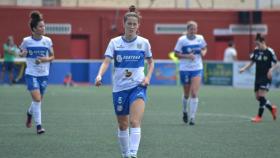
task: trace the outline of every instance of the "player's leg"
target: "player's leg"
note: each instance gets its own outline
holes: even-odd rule
[[[42,128],[41,115],[41,103],[42,97],[40,91],[40,84],[37,77],[26,75],[26,80],[27,88],[30,92],[32,99],[31,105],[30,106],[27,112],[27,114],[26,127],[30,128],[31,126],[31,120],[33,116],[36,126],[38,135],[39,134],[41,134],[45,132],[46,131]]]
[[[188,100],[189,96],[190,88],[190,83],[189,76],[187,71],[180,71],[180,79],[182,86],[183,84],[183,89],[182,104],[183,122],[188,123],[188,108],[189,98]]]
[[[8,68],[9,82],[10,85],[12,85],[14,80],[14,73],[13,75],[14,67],[14,63],[13,62],[9,62],[8,65],[9,65]]]
[[[131,103],[130,108],[130,119],[129,117],[130,125],[130,153],[132,158],[137,157],[137,153],[138,151],[141,138],[141,121],[142,121],[145,109],[146,95],[146,87],[139,86],[139,87],[134,88],[130,96],[129,102]]]
[[[190,125],[194,125],[195,117],[198,106],[198,94],[201,82],[201,79],[202,71],[196,71],[193,73],[193,77],[191,79],[190,97]]]
[[[6,68],[7,70],[6,62],[3,62],[2,67],[1,76],[0,74],[0,79],[3,83],[4,85],[5,78]]]
[[[259,102],[259,106],[257,115],[253,118],[252,117],[251,121],[256,123],[261,122],[264,110],[267,100],[266,101],[265,96],[267,92],[266,90],[258,88],[254,88],[256,89],[255,94],[256,98]]]
[[[128,158],[130,156],[129,149],[129,128],[128,130],[129,119],[128,115],[117,115],[118,127],[117,135],[119,144],[120,146],[120,148],[123,158]]]
[[[190,84],[187,84],[183,85],[183,93],[184,91],[182,98],[182,108],[183,118],[182,118],[184,123],[188,123],[188,107],[189,101],[188,97],[189,99],[190,88]]]
[[[32,101],[33,99],[31,106],[32,112],[32,116],[34,117],[35,125],[36,123],[37,134],[41,134],[45,132],[45,130],[42,126],[41,111],[41,96],[40,91],[41,90],[37,89],[35,90],[34,90],[30,92],[32,97]]]
[[[117,117],[118,125],[117,135],[120,148],[121,152],[123,158],[126,158],[130,156],[129,149],[129,131],[128,127],[129,121],[129,105],[127,99],[128,94],[127,91],[122,91],[120,92],[114,92],[113,95],[113,101],[115,113]]]

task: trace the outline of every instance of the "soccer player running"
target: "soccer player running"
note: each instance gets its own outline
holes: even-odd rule
[[[128,11],[124,16],[123,23],[125,32],[123,36],[119,36],[112,39],[109,44],[105,53],[105,58],[99,70],[95,83],[96,87],[102,85],[102,77],[112,60],[114,60],[113,89],[113,100],[114,108],[118,123],[118,130],[117,134],[122,156],[125,158],[129,157],[136,158],[141,137],[141,121],[143,117],[146,99],[146,89],[150,82],[150,80],[154,67],[154,63],[152,57],[151,47],[148,40],[136,34],[140,24],[140,15],[136,10],[135,6],[130,6]],[[147,60],[148,67],[146,77],[144,73],[144,60]]]
[[[272,78],[272,72],[273,70],[276,66],[277,62],[277,58],[274,51],[269,47],[266,45],[264,37],[259,34],[257,34],[255,42],[256,46],[255,50],[254,51],[250,56],[251,62],[246,65],[240,69],[240,73],[244,72],[246,70],[251,67],[254,63],[256,63],[255,84],[255,85],[254,89],[256,98],[259,102],[259,106],[258,113],[255,117],[251,119],[251,121],[256,123],[261,122],[265,106],[271,113],[274,121],[275,119],[276,121],[277,113],[277,108],[275,105],[271,104],[269,100],[266,99],[266,95],[269,90]]]
[[[174,50],[176,55],[180,60],[179,67],[181,84],[183,85],[183,90],[184,94],[182,98],[183,114],[183,121],[187,124],[189,120],[189,125],[195,125],[195,117],[198,106],[199,99],[198,98],[198,93],[200,86],[203,73],[203,68],[202,57],[206,55],[207,49],[206,47],[207,45],[202,35],[197,34],[198,24],[194,21],[188,21],[187,24],[187,33],[179,37]],[[189,115],[188,117],[188,109],[187,105],[190,104],[189,109]]]
[[[31,128],[32,124],[32,117],[34,118],[37,130],[37,134],[41,134],[45,132],[45,130],[42,126],[41,117],[41,104],[43,97],[45,91],[47,87],[49,71],[50,63],[54,58],[54,54],[52,40],[48,37],[44,36],[45,32],[45,24],[42,15],[39,11],[32,11],[30,15],[30,21],[29,23],[32,35],[24,38],[20,47],[21,51],[20,56],[26,57],[26,63],[27,67],[25,71],[25,77],[27,88],[30,92],[32,99],[31,105],[27,111],[27,115],[26,126],[27,128]]]

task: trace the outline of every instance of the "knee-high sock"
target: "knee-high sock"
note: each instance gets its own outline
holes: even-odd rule
[[[41,125],[42,124],[41,119],[41,102],[38,102],[32,101],[32,106],[31,104],[32,108],[31,109],[33,117],[35,121],[36,126],[39,125]]]
[[[267,109],[271,112],[272,112],[272,106],[269,100],[267,98],[266,104],[267,105],[265,105]]]
[[[198,98],[191,98],[190,101],[190,117],[191,119],[195,119],[195,115],[197,110],[198,104]]]
[[[126,157],[124,156],[128,157],[129,155],[129,130],[127,129],[123,131],[122,132],[119,128],[118,130],[118,139],[120,147],[122,154],[123,157]]]
[[[141,137],[141,128],[130,128],[130,152],[132,156],[136,156],[138,151],[139,146]]]
[[[28,109],[27,112],[27,113],[32,115],[32,106],[33,102],[31,102],[31,104]]]
[[[187,99],[184,95],[182,98],[182,112],[185,112],[183,113],[187,112],[188,98]]]
[[[262,117],[264,111],[264,107],[266,106],[267,101],[265,97],[259,97],[258,101],[259,99],[259,103],[258,116],[261,117]]]

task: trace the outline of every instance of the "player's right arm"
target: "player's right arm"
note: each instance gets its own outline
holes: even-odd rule
[[[22,57],[26,57],[28,53],[26,43],[26,39],[24,38],[19,48],[20,48],[19,56]]]
[[[26,57],[28,52],[26,51],[28,50],[22,50],[22,48],[19,54],[20,57]]]
[[[239,72],[241,73],[250,68],[254,63],[252,60],[251,62],[245,65],[244,67],[240,68]]]
[[[101,85],[102,83],[102,77],[104,73],[105,73],[109,66],[111,62],[111,58],[109,57],[105,57],[105,59],[103,61],[102,66],[101,64],[97,77],[96,75],[95,84],[97,87]]]

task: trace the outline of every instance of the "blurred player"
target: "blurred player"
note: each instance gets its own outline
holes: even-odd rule
[[[34,118],[37,130],[37,134],[41,134],[45,132],[44,128],[42,128],[41,115],[41,104],[43,97],[45,91],[47,87],[49,71],[50,63],[54,58],[54,54],[52,40],[48,37],[44,36],[45,32],[45,24],[41,13],[37,11],[32,11],[30,15],[30,20],[29,24],[32,32],[32,35],[24,38],[22,43],[20,47],[22,51],[20,56],[26,56],[26,63],[27,67],[25,73],[25,77],[27,88],[30,92],[32,97],[32,101],[27,113],[26,127],[29,128],[31,127],[32,117]]]
[[[15,82],[14,77],[14,68],[15,66],[14,61],[17,55],[19,49],[18,48],[14,42],[13,37],[14,36],[9,36],[7,42],[3,45],[4,55],[4,64],[2,68],[1,79],[3,82],[5,79],[5,72],[8,72],[9,76],[9,84],[11,85]]]
[[[151,75],[154,68],[154,63],[152,57],[151,47],[148,40],[142,37],[137,35],[137,33],[140,23],[140,16],[136,10],[135,6],[130,6],[129,11],[125,14],[123,23],[125,32],[123,36],[119,36],[112,39],[109,44],[105,53],[105,58],[99,70],[95,83],[96,86],[100,86],[102,81],[102,77],[112,60],[114,60],[113,92],[113,101],[115,112],[117,116],[118,126],[118,138],[123,158],[124,157],[136,158],[141,136],[141,121],[144,113],[146,98],[146,89],[150,82]],[[144,60],[147,59],[148,68],[147,75],[144,74]],[[130,134],[128,128],[130,126]]]
[[[251,67],[255,62],[256,64],[255,86],[254,89],[256,98],[259,102],[259,108],[258,113],[255,117],[251,119],[251,121],[256,123],[261,122],[265,106],[270,111],[274,120],[276,120],[277,114],[277,108],[276,106],[271,104],[269,100],[266,99],[266,95],[269,90],[272,78],[272,72],[273,70],[276,66],[277,62],[277,58],[273,50],[266,45],[264,37],[263,37],[259,34],[257,34],[255,42],[256,43],[256,47],[250,58],[251,62],[240,69],[240,73],[244,72],[246,70]]]
[[[197,34],[198,26],[195,21],[188,21],[187,24],[187,32],[180,37],[177,42],[174,50],[177,56],[180,60],[179,70],[180,72],[180,79],[183,86],[184,95],[182,99],[183,109],[183,121],[187,124],[190,117],[190,125],[195,125],[195,115],[197,110],[198,104],[198,93],[200,86],[203,73],[203,69],[202,56],[205,56],[207,51],[207,45],[205,41],[203,36]],[[188,117],[187,106],[189,102],[190,105],[189,110],[190,112]]]

